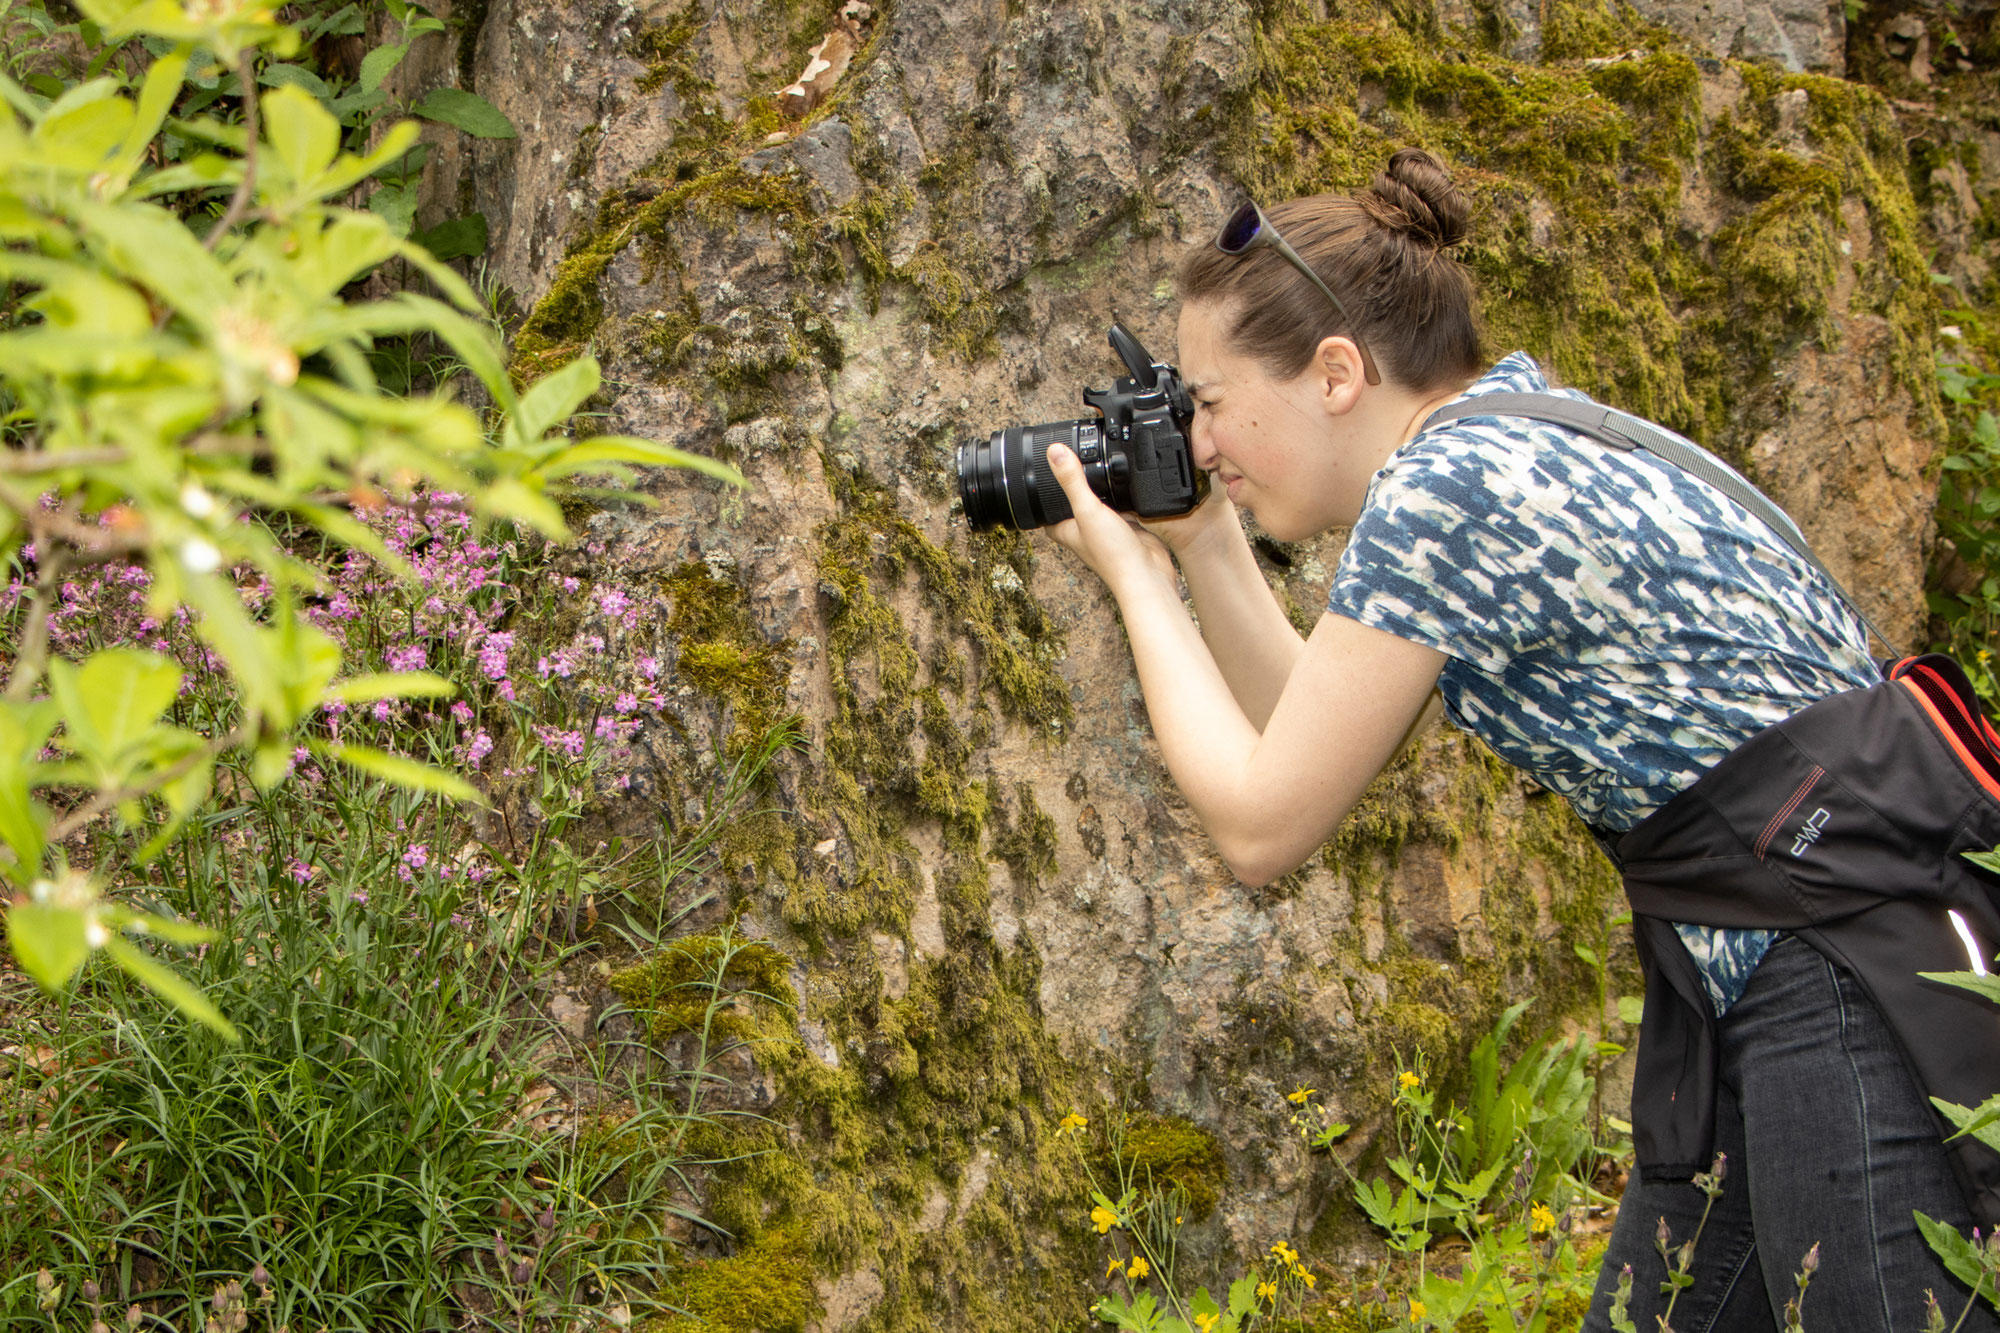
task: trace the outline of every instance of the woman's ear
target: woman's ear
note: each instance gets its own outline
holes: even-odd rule
[[[1313,370],[1324,406],[1331,415],[1343,415],[1354,408],[1365,382],[1365,367],[1356,344],[1350,337],[1330,336],[1321,341],[1316,350]]]

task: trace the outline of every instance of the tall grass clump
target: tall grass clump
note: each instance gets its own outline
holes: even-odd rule
[[[630,784],[646,731],[660,728],[662,663],[643,634],[662,619],[642,592],[605,582],[586,591],[552,564],[550,545],[501,525],[482,532],[445,494],[370,519],[406,577],[367,557],[299,543],[324,576],[304,615],[337,642],[353,670],[426,670],[453,684],[451,695],[324,707],[307,733],[463,773],[488,797],[486,811],[395,785],[299,746],[288,781],[261,789],[224,757],[209,800],[166,854],[141,863],[130,834],[101,819],[72,841],[68,854],[133,909],[214,928],[216,940],[180,962],[182,974],[234,1026],[238,1041],[186,1020],[123,969],[93,960],[74,989],[52,998],[13,984],[0,1094],[0,1319],[82,1332],[136,1308],[148,1328],[244,1327],[358,1331],[620,1325],[657,1309],[676,1260],[672,1236],[698,1224],[699,1125],[713,1122],[718,1049],[700,1048],[688,1069],[660,1069],[637,1027],[607,1022],[581,1037],[549,1019],[547,1000],[624,938],[657,941],[695,905],[708,848],[786,732],[715,774],[700,817],[670,837],[587,837],[587,814]],[[238,724],[238,701],[186,617],[150,618],[144,569],[107,563],[66,582],[47,626],[55,650],[74,657],[127,645],[158,654],[183,669],[174,721],[211,735]],[[30,553],[17,560],[0,612],[17,619],[36,574]],[[253,615],[270,591],[246,571],[239,589]],[[728,1004],[721,981],[686,997],[697,1009]]]

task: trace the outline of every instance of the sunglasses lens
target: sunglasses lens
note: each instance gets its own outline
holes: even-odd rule
[[[1224,253],[1239,254],[1251,244],[1260,229],[1261,220],[1255,204],[1245,203],[1224,224],[1217,241],[1218,246]]]

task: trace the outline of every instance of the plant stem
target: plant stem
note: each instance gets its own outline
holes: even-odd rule
[[[1688,1243],[1688,1268],[1692,1263],[1692,1257],[1718,1194],[1710,1193],[1694,1235]],[[1660,1317],[1662,1328],[1669,1327],[1672,1313],[1682,1287],[1676,1284],[1669,1298],[1666,1310]],[[1670,1259],[1667,1263],[1669,1274],[1673,1271]],[[1687,1272],[1685,1266],[1681,1272]]]
[[[60,547],[47,551],[42,550],[44,542],[38,538],[36,556],[38,566],[36,584],[31,597],[27,624],[16,655],[13,671],[5,691],[6,699],[13,702],[25,702],[44,669],[48,653],[48,634],[54,594],[59,587],[68,565],[67,552]]]
[[[243,176],[225,212],[217,221],[204,241],[204,248],[213,252],[224,235],[246,214],[254,188],[260,132],[254,58],[251,51],[245,50],[238,55],[238,76],[244,110],[246,137]]]
[[[1958,1318],[1952,1326],[1950,1333],[1957,1333],[1969,1315],[1971,1311],[1979,1302],[1986,1275],[1982,1273],[1976,1282],[1964,1308]]]

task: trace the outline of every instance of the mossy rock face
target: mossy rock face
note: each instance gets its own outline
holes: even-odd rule
[[[1521,1034],[1611,1022],[1607,1001],[1637,985],[1615,877],[1573,815],[1458,732],[1435,732],[1380,778],[1334,840],[1298,872],[1257,891],[1233,883],[1161,767],[1116,613],[1094,578],[1040,535],[968,532],[954,508],[953,445],[1003,425],[1076,417],[1078,389],[1110,378],[1103,328],[1113,314],[1172,355],[1172,264],[1238,200],[1364,186],[1395,146],[1421,144],[1447,160],[1476,207],[1469,245],[1491,351],[1529,350],[1562,380],[1690,433],[1768,482],[1881,620],[1919,614],[1925,442],[1937,423],[1927,225],[1976,154],[1934,123],[1913,167],[1897,106],[1868,84],[1721,58],[1609,4],[1509,4],[1337,3],[883,4],[832,100],[794,124],[770,102],[834,18],[834,0],[739,0],[636,12],[526,0],[481,36],[481,82],[524,130],[481,189],[502,275],[524,298],[512,365],[524,381],[588,347],[606,361],[610,428],[730,456],[753,486],[726,497],[679,477],[650,482],[659,510],[600,516],[604,563],[643,562],[669,600],[662,625],[683,749],[732,759],[791,722],[806,736],[717,842],[716,908],[764,945],[725,984],[798,1002],[738,1008],[774,1123],[715,1131],[705,1208],[761,1254],[790,1292],[795,1259],[831,1292],[825,1318],[859,1330],[1082,1328],[1103,1267],[1064,1114],[1134,1115],[1131,1141],[1209,1217],[1211,1279],[1282,1232],[1349,1249],[1365,1230],[1303,1161],[1283,1093],[1305,1083],[1366,1138],[1416,1051],[1448,1090],[1471,1043],[1511,1001],[1538,996]],[[616,979],[661,1038],[684,1044],[709,947],[698,933]],[[1336,538],[1255,547],[1293,623],[1312,627],[1340,552]],[[677,810],[713,772],[688,759],[660,795]],[[1874,385],[1861,408],[1835,377],[1845,358]],[[1977,191],[1963,227],[2000,231]],[[821,1315],[773,1305],[772,1328]]]

